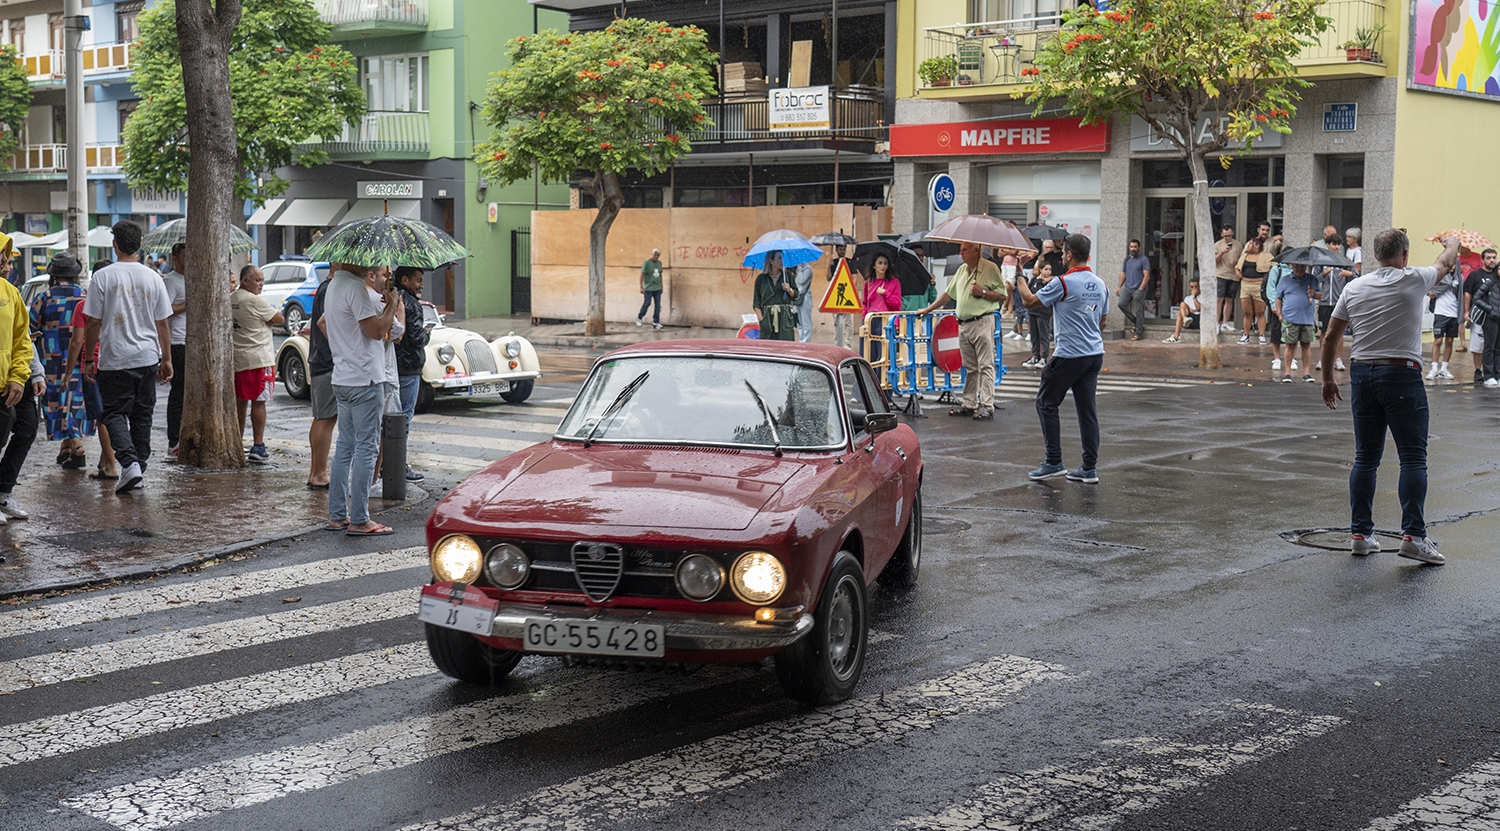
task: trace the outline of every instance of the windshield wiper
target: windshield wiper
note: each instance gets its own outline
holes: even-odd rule
[[[584,448],[588,448],[600,430],[612,417],[615,413],[625,405],[633,394],[640,388],[649,376],[649,370],[640,374],[624,388],[620,392],[602,414],[600,418],[591,429],[583,444]]]
[[[775,421],[764,399],[747,378],[745,382],[764,415],[765,421],[770,431],[774,444],[774,456],[782,456],[781,442]]]

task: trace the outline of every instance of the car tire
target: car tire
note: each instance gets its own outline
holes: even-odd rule
[[[514,669],[523,656],[522,652],[492,648],[468,633],[424,623],[429,654],[435,665],[442,673],[463,682],[483,686],[494,686]]]
[[[911,513],[907,526],[899,544],[891,559],[877,578],[880,585],[890,590],[905,591],[914,587],[918,579],[921,561],[922,547],[922,501],[920,483],[913,496]]]
[[[501,397],[508,403],[513,404],[520,404],[526,401],[532,394],[534,387],[534,382],[531,380],[519,380],[511,383],[510,387],[506,392],[501,393]]]
[[[294,348],[288,348],[283,355],[278,371],[281,377],[284,388],[291,399],[306,400],[310,397],[310,388],[306,365]]]
[[[862,567],[849,552],[840,551],[836,556],[816,609],[814,627],[808,634],[775,655],[776,674],[784,692],[790,697],[810,705],[822,705],[840,702],[851,696],[862,674],[868,636],[868,608]]]
[[[436,395],[432,386],[424,381],[419,383],[417,398],[414,409],[416,413],[425,413],[431,410],[435,401]]]
[[[287,335],[291,336],[299,333],[304,325],[305,313],[300,304],[296,300],[288,303],[283,311],[284,325]]]

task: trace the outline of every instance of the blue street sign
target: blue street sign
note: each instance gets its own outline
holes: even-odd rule
[[[1357,130],[1357,103],[1330,103],[1324,105],[1323,122],[1323,132],[1352,132]]]
[[[956,198],[956,186],[952,178],[947,174],[938,174],[931,179],[929,186],[929,194],[931,203],[934,209],[940,212],[946,212],[953,208]]]

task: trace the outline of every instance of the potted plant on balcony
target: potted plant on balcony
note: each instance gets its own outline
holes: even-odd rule
[[[1359,61],[1370,61],[1374,60],[1373,46],[1377,37],[1385,31],[1384,24],[1366,28],[1357,28],[1355,37],[1343,43],[1340,47],[1346,50],[1346,60],[1350,62]]]
[[[946,55],[926,59],[918,67],[918,75],[925,84],[930,87],[947,87],[959,73],[957,56]]]

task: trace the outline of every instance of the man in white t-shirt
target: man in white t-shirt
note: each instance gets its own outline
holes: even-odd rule
[[[334,273],[327,291],[323,313],[317,324],[327,337],[333,362],[331,384],[337,404],[338,439],[330,467],[328,530],[343,530],[350,536],[391,535],[393,529],[369,519],[368,500],[380,444],[380,423],[386,392],[386,342],[395,320],[404,318],[402,303],[386,287],[384,311],[367,289],[366,277],[375,267],[333,262]]]
[[[1426,534],[1424,510],[1427,487],[1426,449],[1430,414],[1422,374],[1422,321],[1428,293],[1438,281],[1456,267],[1459,247],[1457,238],[1444,239],[1445,250],[1431,267],[1409,268],[1409,240],[1404,231],[1392,228],[1378,233],[1371,248],[1380,266],[1347,285],[1333,309],[1322,348],[1323,401],[1331,410],[1341,398],[1332,363],[1348,327],[1354,332],[1350,364],[1351,407],[1355,431],[1355,455],[1349,479],[1351,512],[1352,554],[1362,557],[1381,550],[1373,535],[1372,513],[1378,470],[1389,429],[1398,453],[1401,468],[1397,491],[1402,510],[1402,539],[1397,556],[1439,566],[1446,561]]]
[[[177,460],[184,395],[185,342],[186,326],[185,243],[176,243],[171,250],[171,270],[161,277],[167,288],[172,312],[168,325],[171,343],[170,351],[174,372],[171,382],[167,406],[167,433],[168,449],[166,459],[171,462]]]
[[[103,421],[122,471],[115,492],[122,495],[141,486],[150,452],[150,436],[158,383],[167,383],[173,377],[168,320],[173,312],[170,297],[160,274],[140,262],[139,249],[143,229],[132,221],[122,221],[112,226],[116,262],[94,273],[83,308],[86,319],[83,370],[84,377],[97,382],[103,405]],[[98,345],[97,365],[92,358]]]
[[[1357,227],[1350,227],[1345,234],[1345,255],[1355,266],[1354,272],[1356,276],[1363,272],[1362,261],[1361,228]]]
[[[247,265],[240,272],[238,289],[231,293],[230,302],[233,324],[232,334],[233,366],[239,424],[242,437],[248,408],[252,427],[253,443],[247,454],[248,462],[262,464],[270,460],[265,446],[266,404],[272,398],[275,378],[272,327],[285,322],[282,313],[268,300],[261,296],[265,277],[257,266]]]

